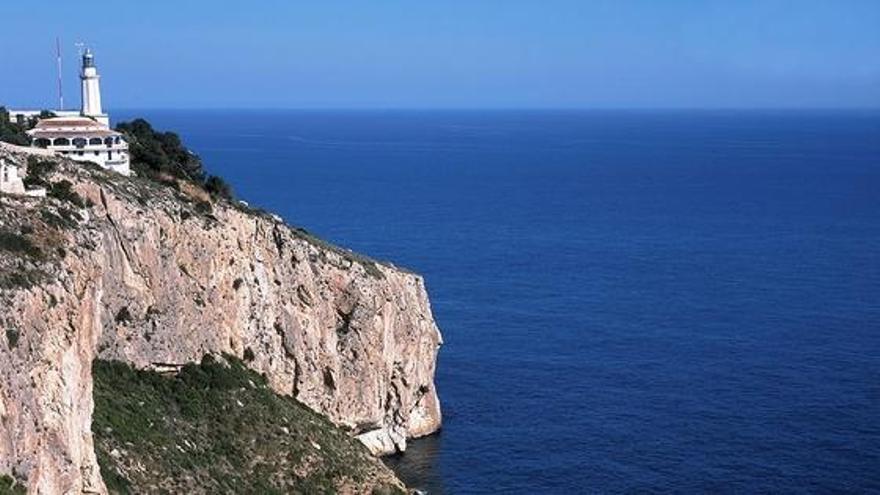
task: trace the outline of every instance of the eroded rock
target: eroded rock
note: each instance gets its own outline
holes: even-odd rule
[[[69,181],[90,207],[83,209],[75,226],[59,227],[59,256],[40,261],[47,276],[39,285],[0,288],[0,323],[17,326],[17,345],[0,345],[0,472],[26,476],[31,493],[104,492],[91,439],[92,390],[91,361],[97,358],[123,361],[141,368],[173,370],[186,362],[198,362],[204,355],[226,353],[241,357],[253,370],[265,374],[274,391],[292,396],[356,434],[375,454],[404,450],[406,439],[430,434],[440,428],[441,414],[433,380],[440,337],[421,276],[365,259],[323,243],[264,214],[215,203],[209,211],[183,194],[138,178],[129,179],[64,162],[55,173]],[[4,199],[0,211],[4,217],[31,218],[36,225],[57,200]]]

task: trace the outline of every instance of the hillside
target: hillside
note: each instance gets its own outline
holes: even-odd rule
[[[105,381],[95,381],[106,361],[122,362],[136,369],[173,374],[208,355],[232,357],[262,376],[272,393],[293,399],[326,418],[349,438],[359,438],[374,454],[405,450],[407,439],[428,434],[440,428],[441,417],[433,377],[441,337],[432,316],[422,277],[322,242],[268,214],[253,211],[180,180],[172,186],[144,178],[125,178],[92,166],[61,160],[31,161],[31,169],[51,193],[45,200],[0,195],[0,333],[0,475],[9,474],[32,493],[105,492],[105,486],[98,460],[117,439],[92,432],[92,417],[103,418]],[[363,486],[380,486],[389,474],[376,463],[365,475]],[[189,431],[197,432],[216,417],[190,418]],[[120,464],[121,476],[137,487],[143,480]],[[29,157],[2,151],[4,158],[25,164]],[[263,394],[257,403],[292,404]],[[238,397],[221,391],[211,401]],[[340,482],[358,493],[361,483]],[[357,480],[351,472],[332,480]],[[325,431],[326,438],[337,438],[335,430]],[[123,400],[128,390],[112,392]],[[171,468],[154,465],[156,473]]]
[[[208,356],[199,364],[186,365],[178,375],[164,376],[152,371],[137,371],[120,362],[96,361],[93,366],[95,409],[92,426],[97,456],[105,483],[111,493],[260,493],[405,493],[402,486],[387,469],[360,444],[328,421],[291,398],[280,396],[271,390],[263,377],[245,367],[241,361],[228,357],[221,361]]]

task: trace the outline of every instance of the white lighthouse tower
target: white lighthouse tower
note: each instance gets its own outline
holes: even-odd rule
[[[100,77],[97,72],[94,61],[94,56],[90,49],[86,49],[82,57],[81,88],[81,96],[82,100],[81,115],[92,118],[108,127],[109,125],[109,116],[102,111],[100,88],[99,81]]]
[[[120,132],[113,130],[109,127],[109,115],[103,112],[100,92],[99,77],[91,50],[87,49],[82,52],[81,87],[82,105],[80,111],[53,110],[54,117],[45,117],[40,110],[9,110],[10,117],[21,123],[36,119],[34,127],[26,132],[31,139],[31,146],[47,150],[75,161],[89,162],[124,175],[130,175],[130,163],[129,146]],[[0,185],[4,190],[17,186],[1,177],[4,183]],[[1,166],[0,171],[5,173]]]

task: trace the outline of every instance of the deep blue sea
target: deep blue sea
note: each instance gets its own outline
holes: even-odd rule
[[[436,317],[445,337],[436,376],[446,422],[440,435],[413,443],[405,455],[389,461],[410,483],[434,494],[880,492],[880,112],[687,112],[681,111],[481,112],[127,111],[113,117],[147,116],[158,127],[177,130],[212,170],[230,180],[240,197],[336,243],[413,269],[425,275]]]

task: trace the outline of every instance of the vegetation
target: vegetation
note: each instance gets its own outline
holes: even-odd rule
[[[38,159],[37,157],[32,156],[28,157],[27,176],[22,180],[27,187],[44,187],[48,188],[50,186],[47,177],[57,167],[57,163],[55,161]]]
[[[86,205],[86,201],[77,193],[72,188],[72,183],[66,179],[51,184],[48,192],[48,196],[64,201],[66,201],[80,208],[84,208]]]
[[[0,141],[22,146],[26,146],[30,145],[30,138],[25,132],[34,127],[39,119],[54,117],[55,114],[46,110],[41,111],[39,117],[33,117],[24,122],[20,123],[12,120],[6,107],[0,106]]]
[[[6,257],[0,256],[0,261],[6,261],[0,265],[0,289],[26,288],[31,287],[41,282],[46,275],[42,270],[34,267],[34,263],[45,261],[46,255],[43,249],[31,239],[31,235],[23,234],[27,230],[22,226],[22,234],[7,230],[0,230],[0,255],[7,253],[11,255]],[[7,333],[7,338],[11,337]]]
[[[20,336],[20,332],[14,329],[7,329],[5,333],[6,333],[7,342],[10,349],[17,347],[19,340]]]
[[[48,210],[42,210],[40,213],[42,220],[49,226],[56,229],[67,229],[75,227],[82,218],[75,212],[63,207],[58,207],[57,213]]]
[[[0,141],[22,146],[26,146],[30,144],[30,139],[24,131],[30,128],[27,124],[21,125],[16,122],[11,121],[9,113],[5,107],[0,107]]]
[[[306,241],[327,251],[332,251],[339,255],[344,259],[352,263],[358,263],[362,265],[366,273],[371,276],[380,280],[386,278],[378,266],[381,263],[369,257],[335,245],[313,235],[303,228],[290,226],[292,233],[298,237]],[[330,262],[322,251],[320,256],[326,264]],[[399,267],[395,267],[400,270],[407,271],[406,269]]]
[[[0,231],[0,251],[5,251],[15,254],[24,255],[33,258],[42,258],[42,252],[30,239],[23,235],[7,231]]]
[[[25,495],[27,490],[21,485],[17,484],[15,480],[11,477],[7,475],[2,475],[0,478],[0,495]]]
[[[177,134],[172,132],[161,132],[153,129],[150,123],[140,118],[132,121],[118,124],[116,130],[124,134],[129,144],[132,168],[141,176],[148,177],[166,184],[176,184],[176,179],[186,180],[199,185],[214,197],[230,199],[234,196],[231,188],[221,177],[208,175],[204,169],[201,159],[197,155],[186,148]]]
[[[17,268],[19,269],[7,270],[9,269],[0,270],[0,289],[7,289],[30,288],[40,284],[46,279],[46,274],[43,270],[28,268]]]
[[[232,190],[230,185],[224,181],[221,177],[212,175],[207,177],[204,184],[205,190],[213,196],[227,198],[232,198],[233,195]]]
[[[32,156],[28,160],[27,175],[23,181],[27,187],[42,187],[46,188],[48,192],[48,196],[64,201],[68,202],[82,209],[87,206],[86,201],[77,193],[72,188],[72,183],[65,179],[54,183],[50,181],[48,177],[57,167],[57,162],[50,160],[42,160]]]
[[[75,209],[58,201],[45,201],[37,203],[3,198],[3,203],[0,207],[0,291],[23,288],[29,288],[44,283],[57,268],[57,262],[67,256],[68,236],[63,232],[77,226],[82,219]],[[55,187],[47,180],[51,192],[54,188],[55,195],[81,205],[85,202],[70,190],[70,184]],[[49,162],[49,166],[43,167],[47,175],[52,166]]]
[[[45,272],[37,267],[48,258],[44,249],[32,239],[34,235],[31,231],[31,227],[24,225],[20,225],[21,234],[10,230],[0,230],[0,255],[9,254],[10,256],[0,256],[0,289],[29,288],[39,283],[45,278]],[[7,334],[10,344],[14,346],[13,339],[8,332]]]
[[[133,321],[133,317],[129,310],[127,306],[123,306],[117,313],[115,317],[115,323],[129,323]]]
[[[292,398],[277,395],[268,386],[264,377],[247,369],[241,361],[227,356],[224,363],[207,355],[200,365],[187,365],[173,378],[155,372],[134,370],[118,362],[96,361],[93,366],[95,406],[93,425],[96,450],[103,477],[111,493],[332,493],[373,488],[390,493],[404,493],[389,473],[359,442]]]

